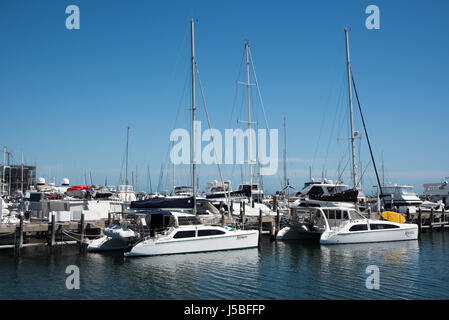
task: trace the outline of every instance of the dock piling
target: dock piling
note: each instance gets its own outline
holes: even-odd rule
[[[16,256],[20,256],[21,254],[21,250],[23,246],[23,223],[24,217],[23,213],[20,213],[19,217],[20,221],[18,228],[18,230],[16,228],[16,234],[17,234],[16,239],[15,248],[15,252]],[[18,232],[18,235],[17,233]]]
[[[275,232],[275,236],[276,236],[280,228],[280,212],[278,208],[276,211]]]
[[[445,208],[443,204],[442,209],[442,232],[446,231],[445,230],[446,221],[445,212]]]
[[[220,210],[221,216],[221,220],[222,226],[225,226],[225,212],[224,208],[221,208]]]
[[[434,217],[433,208],[431,208],[430,211],[430,223],[429,221],[430,232],[433,232]]]
[[[84,246],[84,240],[85,230],[85,226],[84,219],[85,221],[85,216],[84,212],[82,213],[81,214],[81,221],[80,232],[81,236],[80,241],[80,252],[83,252]]]
[[[242,200],[240,203],[240,214],[241,224],[241,228],[244,229],[244,203]]]
[[[260,241],[262,233],[262,209],[259,209],[259,219],[258,223],[259,231],[259,241]]]
[[[418,212],[418,238],[421,239],[422,229],[422,212],[421,207],[419,207]]]
[[[56,213],[52,212],[51,230],[51,234],[50,245],[52,249],[55,245],[56,227],[56,223],[55,214]]]
[[[273,197],[273,210],[277,210],[278,208],[277,197],[275,194]]]

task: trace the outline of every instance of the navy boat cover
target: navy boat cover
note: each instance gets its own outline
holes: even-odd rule
[[[143,208],[141,209],[168,208],[173,208],[188,209],[193,208],[193,197],[184,197],[182,198],[155,198],[144,200],[136,201],[132,201],[130,205],[130,209],[138,209]],[[200,199],[196,198],[197,204],[201,202],[210,202],[205,199]]]

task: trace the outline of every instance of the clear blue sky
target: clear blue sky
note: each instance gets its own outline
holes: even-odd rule
[[[437,182],[449,174],[449,87],[449,1],[122,1],[48,0],[44,1],[2,0],[0,4],[0,97],[1,109],[0,144],[13,153],[13,161],[20,162],[20,151],[24,152],[26,162],[38,165],[38,176],[56,176],[57,182],[67,175],[73,184],[81,184],[83,170],[92,172],[94,183],[103,183],[106,175],[110,184],[117,184],[124,159],[127,126],[131,126],[130,143],[130,171],[139,168],[139,190],[146,187],[146,167],[150,164],[153,190],[157,185],[161,164],[166,163],[171,129],[179,127],[189,128],[189,19],[196,18],[196,49],[201,78],[213,127],[221,130],[237,127],[236,121],[245,106],[241,102],[242,87],[236,88],[243,51],[243,41],[249,40],[270,128],[279,128],[279,157],[282,158],[282,133],[283,117],[287,117],[287,166],[291,183],[299,189],[304,182],[312,165],[313,175],[319,177],[324,167],[329,178],[335,178],[338,165],[343,168],[348,159],[347,91],[343,26],[351,27],[350,42],[352,66],[378,166],[383,155],[387,182],[413,184],[421,192],[423,182]],[[80,7],[80,30],[67,30],[65,9],[70,3]],[[365,8],[372,3],[380,8],[380,30],[367,30]],[[200,188],[204,188],[207,182],[219,178],[216,167],[200,167]],[[279,175],[264,178],[265,190],[271,192],[280,188],[281,162]],[[225,179],[231,179],[235,189],[240,181],[240,168],[224,168]],[[368,194],[376,181],[370,165],[362,179]],[[364,170],[370,161],[364,134],[359,154]],[[188,184],[187,168],[176,168],[176,182]],[[205,126],[204,108],[200,103],[199,116]],[[363,131],[357,112],[355,129]],[[350,184],[348,166],[343,178]],[[254,115],[262,120],[260,109]]]

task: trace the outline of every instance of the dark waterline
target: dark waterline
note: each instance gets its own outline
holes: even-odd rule
[[[16,258],[10,250],[0,251],[0,299],[175,299],[179,300],[214,299],[250,300],[255,299],[281,300],[298,299],[449,299],[449,234],[435,232],[423,234],[422,241],[412,241],[366,244],[323,246],[315,243],[294,241],[284,242],[272,242],[265,236],[259,248],[219,252],[134,258],[125,258],[119,253],[92,253],[80,254],[76,246],[56,249],[53,254],[49,254],[49,249],[44,247],[25,248],[22,257]],[[66,268],[70,265],[77,265],[80,271],[80,290],[70,290],[66,289]],[[370,265],[376,265],[380,272],[380,289],[366,289],[366,268]]]

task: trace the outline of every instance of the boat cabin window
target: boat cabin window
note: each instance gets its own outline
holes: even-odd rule
[[[221,230],[211,229],[207,229],[205,230],[198,230],[198,235],[199,237],[203,236],[207,236],[218,235],[225,234],[225,232]]]
[[[367,224],[355,224],[357,225],[353,225],[349,230],[350,231],[361,231],[368,230]]]
[[[179,216],[178,219],[178,224],[179,226],[188,225],[198,225],[202,224],[198,217],[192,216]]]
[[[375,230],[390,229],[399,228],[399,226],[388,224],[373,223],[369,225],[371,230]]]
[[[318,196],[322,196],[324,192],[323,191],[322,187],[320,186],[316,186],[312,187],[308,193],[309,195]]]
[[[179,231],[172,237],[177,239],[182,238],[188,238],[195,237],[195,231],[193,230],[189,231]]]
[[[413,188],[414,187],[406,187],[405,189],[405,187],[400,189],[401,194],[408,195],[414,195],[416,194]]]
[[[150,234],[154,234],[154,232],[162,230],[174,224],[174,220],[172,216],[165,215],[161,214],[148,214],[150,215],[145,216],[144,220],[148,230]]]
[[[30,197],[29,197],[31,202],[38,202],[42,200],[43,196],[43,194],[41,193],[30,193]]]
[[[345,211],[337,210],[323,210],[325,214],[328,221],[329,227],[334,227],[339,226],[342,222],[342,218],[344,219],[346,218],[347,220],[347,214]]]

